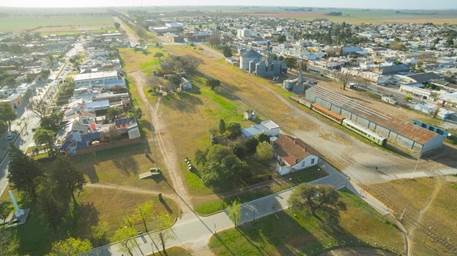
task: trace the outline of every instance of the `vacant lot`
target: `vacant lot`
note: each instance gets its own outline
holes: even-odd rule
[[[395,214],[399,217],[403,215],[402,221],[405,225],[409,232],[413,242],[412,249],[413,255],[456,255],[457,249],[455,245],[457,241],[457,224],[455,220],[455,213],[457,210],[457,182],[451,177],[452,182],[437,178],[427,178],[412,180],[403,180],[369,186],[367,189],[375,196],[379,198],[395,211]]]
[[[125,186],[140,188],[164,192],[171,191],[165,179],[161,179],[155,180],[151,179],[139,180],[138,176],[140,173],[148,171],[151,167],[155,167],[158,165],[154,159],[155,157],[144,142],[140,144],[125,146],[113,149],[105,150],[80,156],[74,159],[75,167],[84,173],[89,183],[111,184]],[[166,178],[166,171],[164,173]]]
[[[367,246],[380,247],[396,253],[401,253],[403,249],[403,243],[399,231],[371,208],[349,192],[340,192],[344,201],[347,206],[347,210],[341,212],[339,224],[320,221],[308,214],[297,214],[290,211],[282,212],[259,220],[255,223],[243,226],[238,229],[233,229],[222,232],[211,238],[210,247],[216,255],[318,255],[324,251],[334,247]]]
[[[18,32],[28,30],[44,33],[55,33],[72,32],[108,30],[114,28],[112,17],[106,14],[91,15],[85,14],[71,14],[66,15],[37,15],[19,15],[0,17],[0,32]]]

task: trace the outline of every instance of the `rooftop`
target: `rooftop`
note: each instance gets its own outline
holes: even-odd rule
[[[406,120],[401,120],[393,117],[388,114],[382,113],[362,105],[350,98],[336,92],[330,91],[319,86],[315,86],[308,90],[314,90],[315,94],[317,97],[330,102],[346,110],[363,117],[382,126],[392,130],[401,135],[423,145],[436,136],[436,134],[428,130],[413,125]]]
[[[317,155],[311,152],[311,148],[307,145],[301,140],[297,138],[294,138],[290,136],[281,134],[275,142],[275,145],[277,153],[282,159],[285,162],[290,166],[294,165],[305,158],[310,155]]]
[[[107,71],[103,72],[100,72],[90,73],[75,75],[74,78],[75,81],[80,81],[96,79],[108,78],[112,77],[116,77],[118,76],[118,72],[116,71]]]

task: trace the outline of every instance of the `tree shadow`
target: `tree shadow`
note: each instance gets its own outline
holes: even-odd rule
[[[162,103],[167,106],[174,109],[178,110],[182,112],[192,113],[196,111],[196,106],[201,105],[203,105],[203,101],[198,97],[193,94],[186,92],[180,92],[182,93],[178,93],[170,95],[169,95],[163,98]]]

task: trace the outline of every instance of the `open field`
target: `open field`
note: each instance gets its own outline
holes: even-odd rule
[[[83,172],[90,183],[110,184],[135,187],[162,192],[172,191],[164,179],[155,180],[151,179],[139,180],[138,175],[143,172],[146,172],[150,168],[158,165],[153,158],[155,157],[149,150],[146,144],[139,144],[135,145],[131,145],[118,148],[101,151],[76,157],[73,161],[76,168]],[[164,170],[164,174],[166,178],[166,171]]]
[[[347,191],[343,191],[339,193],[347,207],[346,211],[341,211],[339,224],[318,220],[310,214],[297,214],[290,210],[260,219],[254,223],[242,226],[237,229],[232,229],[222,232],[211,238],[210,247],[216,255],[290,255],[317,255],[331,248],[359,246],[370,247],[380,247],[399,254],[403,249],[403,242],[399,231],[371,208],[355,196]]]
[[[326,19],[339,23],[344,22],[354,24],[376,24],[399,23],[426,23],[445,24],[443,23],[453,24],[457,24],[456,12],[451,10],[447,11],[405,11],[385,10],[353,9],[315,9],[311,11],[257,11],[253,10],[246,13],[255,16],[275,17],[286,18],[294,18],[303,20]],[[337,16],[327,15],[332,12],[341,12],[342,16]]]
[[[403,222],[408,230],[413,241],[412,248],[413,255],[455,255],[457,251],[455,244],[457,240],[457,224],[455,220],[455,213],[457,210],[457,185],[455,177],[450,177],[451,182],[445,180],[440,178],[425,178],[413,180],[402,180],[381,184],[373,185],[367,187],[368,191],[386,203],[395,213],[399,217],[403,214]],[[389,194],[385,193],[389,190]]]
[[[69,14],[67,15],[45,15],[47,16],[24,15],[4,16],[0,17],[0,32],[12,32],[31,31],[43,33],[63,33],[87,31],[101,31],[114,29],[113,20],[111,16],[107,14],[92,15],[86,14]]]
[[[248,192],[240,191],[238,196],[225,196],[226,192],[230,193],[233,188],[228,183],[226,189],[218,191],[216,196],[211,188],[207,187],[195,173],[186,171],[183,160],[186,156],[192,158],[197,149],[204,149],[210,145],[209,130],[216,127],[220,119],[224,119],[226,123],[233,122],[239,122],[244,126],[252,125],[252,122],[242,120],[242,112],[249,108],[230,89],[224,85],[214,90],[210,89],[206,84],[207,78],[197,75],[191,78],[194,87],[192,91],[169,95],[159,98],[150,94],[147,84],[144,92],[147,96],[150,104],[160,104],[160,121],[166,127],[165,131],[170,138],[168,143],[174,144],[176,158],[180,165],[180,171],[187,189],[193,196],[192,200],[198,212],[206,215],[223,209],[226,203],[234,199],[244,201],[287,188],[294,184],[295,177],[290,177],[292,181],[263,187],[257,190]],[[140,82],[145,83],[151,82],[146,78],[152,76],[153,71],[158,69],[159,59],[153,56],[158,52],[166,54],[167,48],[163,50],[151,47],[146,54],[141,51],[136,51],[129,49],[122,49],[121,53],[129,77],[133,77],[131,84]],[[273,174],[272,167],[259,164],[251,161],[250,165],[258,178]],[[323,176],[310,171],[312,177],[297,178],[297,180],[314,179]],[[237,184],[237,188],[246,186],[246,184]],[[145,78],[141,79],[140,74]]]
[[[165,46],[167,50],[178,55],[190,55],[197,58],[201,61],[199,68],[201,72],[210,77],[221,80],[226,88],[236,97],[258,113],[278,123],[283,131],[298,137],[315,148],[333,165],[361,183],[378,183],[395,178],[399,174],[404,174],[419,171],[430,171],[430,169],[436,169],[452,167],[452,163],[442,155],[434,157],[432,161],[420,161],[417,170],[413,170],[416,164],[415,160],[370,145],[358,139],[352,134],[347,132],[338,125],[295,103],[288,99],[291,94],[270,81],[247,73],[225,62],[220,55],[215,54],[213,50],[205,46],[194,47],[178,46]],[[387,167],[386,162],[390,164]]]
[[[85,188],[80,197],[80,201],[81,207],[77,217],[77,221],[71,226],[63,226],[56,232],[49,229],[39,215],[32,209],[30,216],[26,223],[18,228],[18,235],[20,243],[20,250],[21,254],[41,255],[45,254],[49,249],[52,242],[58,240],[63,239],[68,235],[74,236],[86,239],[90,239],[93,234],[91,228],[99,224],[105,225],[106,235],[106,239],[98,242],[104,244],[104,243],[113,242],[111,238],[115,230],[123,225],[124,218],[135,213],[135,208],[143,203],[148,201],[154,203],[154,212],[169,212],[176,219],[180,212],[173,201],[166,199],[166,206],[159,202],[158,197],[153,197],[149,195],[136,194],[123,191],[117,191],[89,188]],[[141,223],[135,223],[136,226],[139,231],[144,231]],[[148,225],[153,228],[152,217]]]

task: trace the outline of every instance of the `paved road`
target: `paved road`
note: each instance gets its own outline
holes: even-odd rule
[[[228,216],[226,212],[222,212],[206,217],[200,217],[193,213],[187,213],[182,216],[172,228],[165,232],[170,238],[167,242],[166,247],[169,248],[175,246],[183,246],[194,249],[198,249],[206,246],[213,233],[222,231],[234,227],[234,224]],[[267,216],[286,209],[289,207],[287,201],[293,191],[294,187],[277,193],[242,204],[240,223],[245,224],[261,217]],[[331,185],[339,189],[345,187],[348,182],[347,177],[337,171],[332,167],[325,163],[320,163],[321,168],[329,174],[325,177],[309,182],[312,184],[322,184]],[[135,255],[148,255],[158,251],[153,245],[152,240],[159,244],[158,233],[151,233],[149,234],[142,234],[134,238],[138,246],[131,251]],[[88,255],[106,256],[105,255],[119,256],[128,254],[122,246],[117,242],[112,244],[96,248]],[[255,212],[255,216],[251,213]]]

